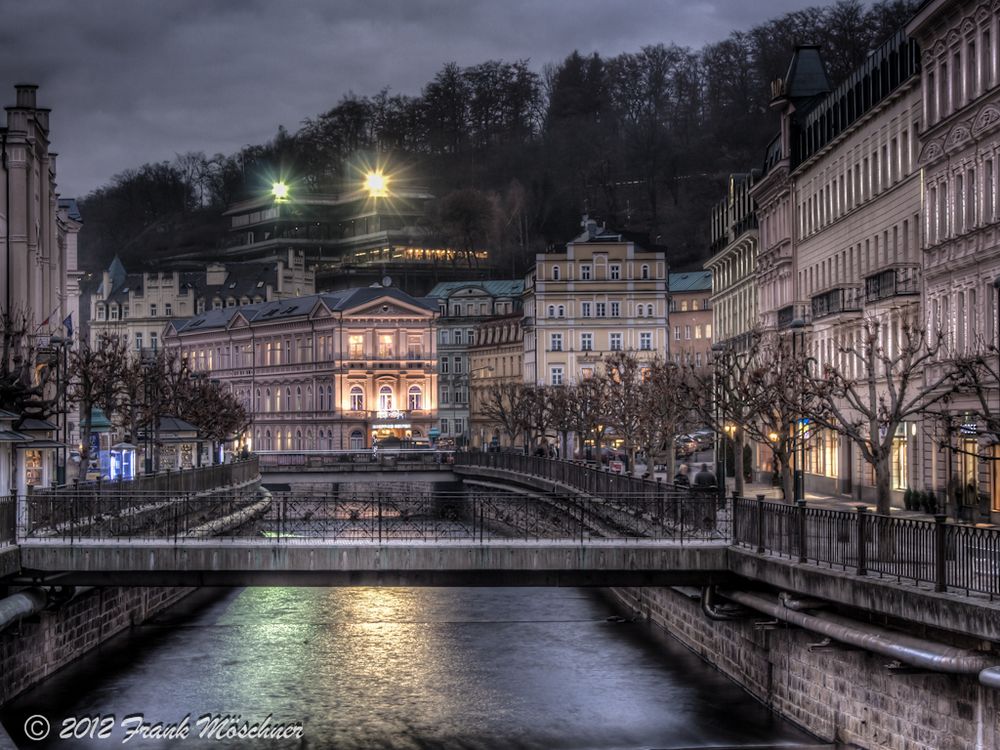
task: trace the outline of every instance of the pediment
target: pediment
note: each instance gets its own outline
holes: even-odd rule
[[[1000,121],[1000,107],[994,104],[986,104],[979,112],[975,118],[971,130],[971,134],[975,137],[994,126]]]
[[[945,141],[944,146],[944,151],[952,151],[965,145],[971,138],[972,121],[966,121],[957,124],[950,130]]]
[[[433,313],[421,307],[408,305],[398,300],[386,297],[344,312],[346,317],[372,317],[381,318],[404,317],[430,317]]]
[[[249,322],[243,313],[236,313],[230,321],[228,327],[230,329],[236,329],[249,327]]]
[[[925,144],[922,149],[918,158],[918,163],[925,164],[933,161],[940,157],[943,153],[943,149],[941,140],[933,140]]]

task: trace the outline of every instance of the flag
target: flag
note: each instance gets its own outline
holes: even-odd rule
[[[66,329],[67,333],[67,337],[70,338],[73,336],[72,313],[70,313],[67,317],[62,323],[62,326]]]

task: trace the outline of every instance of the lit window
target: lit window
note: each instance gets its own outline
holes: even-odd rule
[[[414,385],[409,388],[408,395],[408,408],[411,410],[418,410],[422,409],[422,391],[420,387],[416,385]]]
[[[357,334],[349,335],[349,357],[352,359],[360,359],[364,356],[363,351],[364,347],[363,340],[363,335]]]
[[[351,387],[350,394],[350,409],[353,411],[360,411],[364,410],[364,398],[363,389],[359,386],[356,385]],[[322,411],[323,405],[322,396],[321,394],[320,403],[320,408]],[[322,394],[322,388],[319,393]]]
[[[384,385],[379,388],[379,409],[382,411],[389,411],[394,409],[394,405],[393,392],[391,386]]]

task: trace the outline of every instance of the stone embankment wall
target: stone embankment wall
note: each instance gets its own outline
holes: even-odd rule
[[[765,616],[729,621],[710,620],[701,612],[700,603],[670,588],[621,588],[609,590],[621,605],[638,616],[658,626],[742,686],[763,703],[826,741],[839,741],[872,750],[984,750],[1000,747],[1000,692],[979,684],[975,675],[955,675],[926,672],[897,672],[887,669],[888,658],[860,650],[852,650],[835,644],[810,648],[824,639],[816,633],[784,626],[762,627],[756,624],[769,619]]]
[[[195,590],[190,588],[132,588],[111,587],[93,589],[55,609],[46,610],[36,618],[31,618],[0,633],[0,706],[9,701],[22,692],[36,685],[55,672],[130,626],[140,624]]]

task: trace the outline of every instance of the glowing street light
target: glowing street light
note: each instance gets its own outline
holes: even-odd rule
[[[283,202],[288,200],[289,194],[289,188],[287,184],[281,181],[272,183],[272,187],[271,191],[274,198],[277,202]]]
[[[368,192],[371,197],[385,197],[388,192],[387,190],[388,180],[386,176],[380,172],[369,172],[366,176],[365,185]]]

